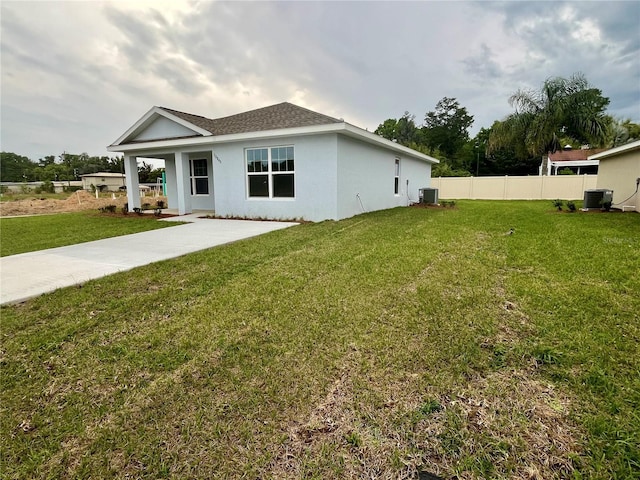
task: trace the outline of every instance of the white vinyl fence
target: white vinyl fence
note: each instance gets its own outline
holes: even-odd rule
[[[444,199],[482,199],[515,200],[555,199],[570,200],[583,199],[585,190],[596,189],[597,175],[558,175],[556,176],[505,176],[483,177],[437,177],[431,179],[431,188],[438,188],[438,197]]]

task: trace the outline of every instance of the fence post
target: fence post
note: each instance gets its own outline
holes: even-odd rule
[[[504,185],[503,190],[503,195],[502,199],[505,200],[507,199],[508,185],[508,175],[505,175]]]
[[[540,198],[541,200],[545,198],[545,194],[544,196],[545,190],[545,175],[540,175],[541,182],[540,189]]]

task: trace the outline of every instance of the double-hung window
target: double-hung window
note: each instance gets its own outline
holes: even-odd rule
[[[209,195],[209,183],[207,165],[207,159],[192,159],[190,162],[191,195]]]
[[[248,198],[293,198],[295,193],[294,182],[295,171],[294,166],[294,146],[278,146],[280,147],[258,148],[246,149]]]
[[[395,195],[399,195],[400,173],[400,159],[396,157],[395,162],[394,184],[394,193]]]

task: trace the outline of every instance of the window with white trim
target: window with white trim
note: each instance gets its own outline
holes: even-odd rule
[[[399,195],[400,170],[400,159],[396,157],[395,162],[394,184],[394,193],[395,195]]]
[[[249,198],[293,198],[295,194],[294,179],[295,175],[294,162],[294,146],[279,146],[266,148],[253,148],[245,150],[247,170],[247,190]]]
[[[192,159],[190,162],[190,169],[191,191],[191,195],[209,195],[209,184],[207,164],[207,159]]]

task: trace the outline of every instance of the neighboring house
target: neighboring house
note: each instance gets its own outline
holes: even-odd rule
[[[597,188],[613,190],[613,206],[620,209],[640,211],[640,194],[638,193],[640,180],[640,140],[599,153],[588,157],[592,160],[600,162],[597,184]]]
[[[125,175],[120,173],[102,172],[96,172],[98,173],[85,174],[80,176],[82,180],[82,186],[84,190],[93,191],[94,188],[100,191],[117,191],[122,187],[126,185],[125,179]]]
[[[543,157],[539,170],[539,175],[557,175],[560,171],[569,168],[574,174],[598,174],[598,160],[590,160],[589,157],[603,151],[605,149],[578,149],[574,150],[570,145],[566,145],[563,150],[551,153]]]
[[[433,158],[337,119],[286,102],[222,118],[212,119],[160,107],[153,107],[107,149],[124,154],[127,191],[138,191],[137,157],[163,159],[165,164],[168,207],[177,209],[180,215],[197,210],[213,210],[219,216],[234,216],[246,218],[325,220],[346,218],[363,212],[407,205],[418,201],[419,189],[430,185],[431,165],[439,162]],[[129,198],[130,208],[138,206],[139,198]]]

